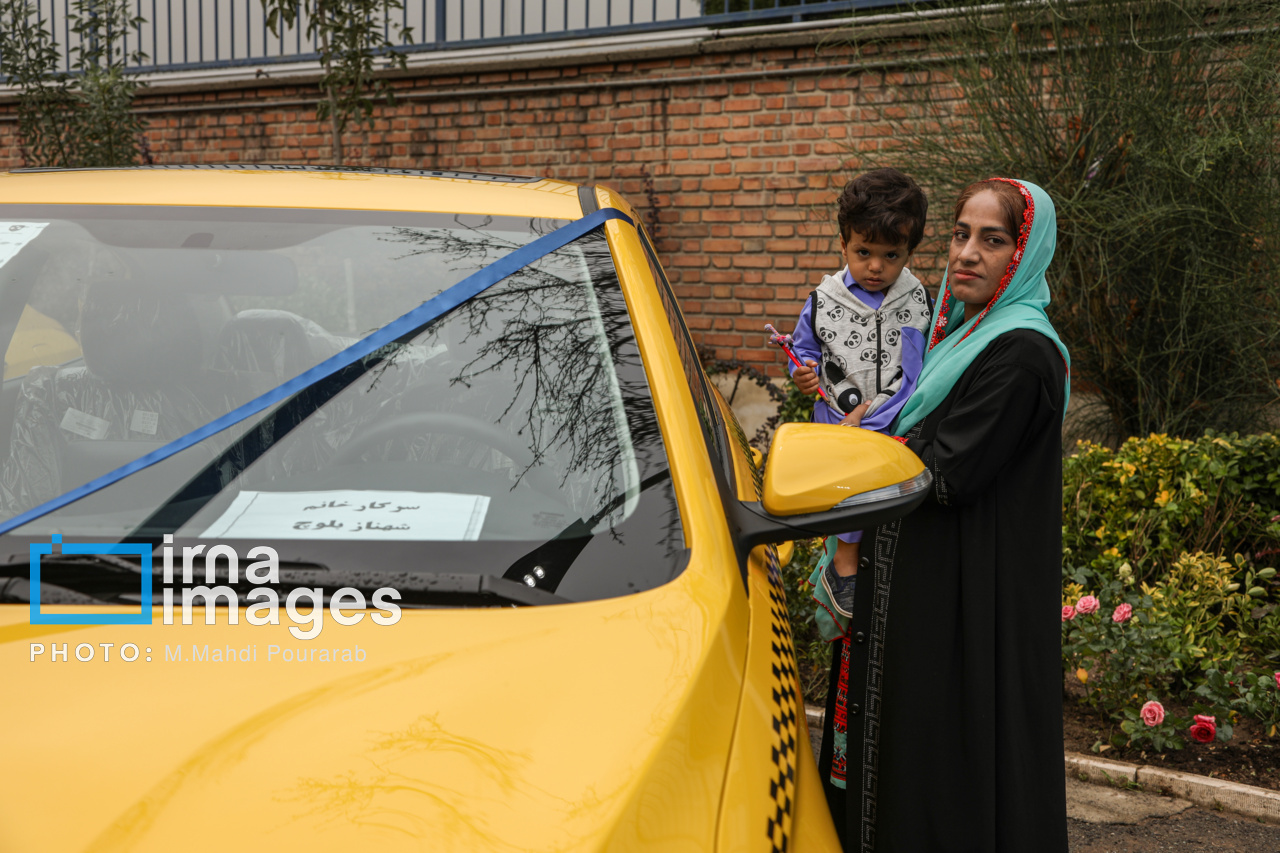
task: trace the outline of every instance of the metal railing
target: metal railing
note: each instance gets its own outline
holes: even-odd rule
[[[899,5],[903,0],[573,0],[406,0],[391,21],[412,32],[411,40],[397,49],[411,53],[619,35],[648,31],[798,21],[849,14],[856,9]],[[315,60],[315,45],[306,38],[304,18],[277,38],[267,28],[261,0],[130,0],[130,9],[141,22],[125,35],[126,52],[142,52],[145,61],[127,66],[130,71],[148,73],[260,65]],[[36,0],[40,15],[55,36],[65,63],[77,40],[69,19],[73,0]],[[395,37],[394,26],[387,25],[388,37]]]

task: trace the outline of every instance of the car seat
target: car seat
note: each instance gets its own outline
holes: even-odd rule
[[[239,312],[226,323],[220,334],[214,362],[215,369],[230,371],[235,374],[242,390],[252,390],[256,396],[294,377],[344,349],[351,342],[330,334],[316,323],[289,311],[269,309],[254,309]]]
[[[288,311],[275,309],[252,309],[239,312],[227,322],[220,333],[213,366],[230,377],[230,386],[235,389],[235,405],[241,405],[277,387],[345,349],[352,341],[332,334],[313,321]],[[276,435],[272,456],[260,473],[269,478],[318,470],[332,458],[335,448],[348,437],[352,428],[350,404],[340,400],[326,403],[326,416],[312,417],[285,435]]]
[[[131,280],[99,280],[90,283],[82,310],[79,334],[85,365],[65,368],[37,367],[24,379],[16,408],[9,456],[0,474],[0,496],[11,510],[20,511],[97,478],[205,424],[227,408],[225,389],[201,365],[203,348],[198,320],[187,294],[175,288]],[[179,489],[194,472],[192,464],[155,466],[146,477],[133,480],[137,488],[112,491],[114,504],[164,499],[155,492]],[[75,512],[93,512],[107,504],[91,498],[76,505]],[[211,452],[186,452],[202,463],[212,458]],[[124,492],[137,492],[124,500]]]

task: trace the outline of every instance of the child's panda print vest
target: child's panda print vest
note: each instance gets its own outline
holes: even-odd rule
[[[885,291],[880,309],[873,309],[862,302],[845,286],[843,269],[837,276],[826,275],[814,293],[811,302],[811,325],[822,348],[822,362],[818,371],[823,391],[844,415],[863,402],[872,401],[865,415],[871,415],[900,389],[902,377],[902,328],[917,328],[927,338],[930,320],[929,300],[922,283],[906,268]]]

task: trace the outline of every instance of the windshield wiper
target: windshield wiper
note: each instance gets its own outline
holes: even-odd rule
[[[57,583],[42,575],[41,582],[41,603],[56,604],[89,604],[118,603],[122,593],[137,593],[142,567],[115,555],[84,555],[46,554],[40,558],[41,571],[57,571]],[[0,603],[30,603],[30,560],[0,563]]]
[[[624,492],[611,498],[586,520],[578,519],[551,538],[517,560],[504,572],[503,579],[553,591],[557,589],[572,565],[594,538],[594,528],[606,517],[624,505],[632,495]],[[636,496],[670,478],[670,469],[663,469],[642,481],[635,492]]]
[[[46,568],[64,569],[69,568],[83,568],[102,569],[112,575],[142,575],[142,569],[140,564],[121,557],[107,554],[72,555],[68,554],[46,554],[39,559],[42,570]],[[309,561],[278,560],[277,564],[283,573],[329,571],[326,565]],[[0,563],[0,575],[26,575],[31,567],[28,560]],[[163,568],[159,560],[153,559],[151,573],[154,578],[162,578]],[[220,566],[216,571],[221,583],[226,581],[227,569]],[[180,566],[174,566],[174,578],[180,578],[182,570]],[[204,568],[195,568],[195,575],[199,578],[204,578]]]
[[[487,605],[496,602],[519,606],[533,606],[572,603],[571,599],[495,575],[481,574],[354,571],[333,570],[316,563],[281,561],[281,583],[263,585],[284,594],[293,589],[322,587],[327,597],[341,588],[347,587],[370,593],[381,588],[391,588],[399,592],[403,603],[442,603]],[[136,603],[141,567],[127,560],[110,555],[45,555],[41,561],[41,569],[60,569],[57,585],[42,577],[41,596],[46,603],[81,604],[108,602]],[[0,563],[0,603],[28,603],[30,599],[29,562]],[[221,569],[214,585],[227,583],[226,569]],[[243,582],[233,585],[240,593],[256,587]],[[191,586],[204,585],[203,572],[197,572]],[[176,589],[187,586],[176,571],[173,585]],[[156,564],[151,574],[157,583],[162,576],[162,569]]]
[[[512,604],[531,606],[572,603],[572,600],[551,592],[495,575],[476,575],[441,573],[440,574],[411,576],[423,585],[419,588],[409,588],[415,592],[463,593],[484,595],[500,599]]]
[[[67,587],[53,584],[42,580],[41,587],[41,604],[69,604],[80,605],[114,603],[109,599],[92,596]],[[29,604],[31,592],[29,579],[22,577],[0,578],[0,604]]]
[[[47,554],[41,557],[41,601],[48,604],[136,604],[140,600],[139,587],[142,570],[141,565],[116,555],[100,554],[85,555]],[[30,561],[23,560],[0,563],[0,603],[30,603]],[[327,572],[327,566],[309,562],[279,561],[281,572],[294,586],[303,586],[308,579],[314,580],[316,571]],[[164,572],[159,560],[154,560],[152,568],[153,592],[158,595]],[[174,574],[177,587],[182,586],[181,569],[177,567]],[[192,585],[202,585],[203,570],[198,570]],[[216,583],[226,583],[227,571],[223,567]],[[56,582],[50,579],[46,572],[56,573]]]
[[[518,606],[534,606],[573,603],[571,599],[495,575],[485,574],[349,571],[337,571],[303,582],[279,584],[280,590],[318,585],[322,579],[326,593],[331,593],[342,587],[351,587],[366,593],[389,587],[401,593],[401,603],[435,603],[439,601],[462,604],[468,599],[476,599],[476,604],[487,604],[495,601]]]
[[[140,565],[118,556],[106,554],[83,554],[42,554],[40,561],[41,567],[91,567],[103,569],[116,574],[130,574],[137,575],[141,573]],[[30,560],[16,560],[0,564],[0,573],[9,574],[14,570],[30,570]]]

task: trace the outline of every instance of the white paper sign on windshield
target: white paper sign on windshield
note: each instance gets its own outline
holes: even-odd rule
[[[41,233],[49,223],[0,221],[0,267],[4,266],[24,247]]]
[[[478,540],[491,498],[481,495],[387,491],[336,490],[297,492],[242,491],[223,514],[201,534],[200,538],[279,539],[413,540],[436,541],[473,541]]]

